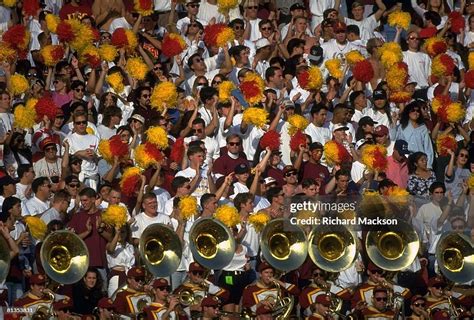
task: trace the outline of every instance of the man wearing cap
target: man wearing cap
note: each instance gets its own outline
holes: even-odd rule
[[[346,28],[346,24],[338,20],[334,25],[335,38],[330,40],[326,42],[321,45],[324,55],[324,60],[327,60],[335,58],[344,58],[345,54],[357,48],[347,41]]]
[[[411,299],[410,309],[412,310],[412,315],[407,318],[407,320],[426,320],[430,319],[429,314],[426,310],[426,300],[423,296],[419,295],[414,295]]]
[[[226,290],[215,285],[211,282],[205,279],[205,275],[210,271],[208,270],[196,262],[192,262],[189,266],[188,270],[188,276],[187,280],[180,285],[173,293],[179,295],[184,290],[188,290],[192,291],[195,298],[194,300],[194,304],[187,306],[183,308],[188,317],[191,317],[191,315],[201,311],[200,298],[204,298],[208,293],[217,297],[222,301],[226,301],[229,296],[229,292]]]
[[[276,55],[277,52],[272,51],[272,47],[270,41],[266,38],[262,38],[255,41],[256,52],[252,64],[252,68],[263,78],[265,75],[266,70],[270,67],[269,61],[271,57]]]
[[[369,40],[371,38],[375,37],[374,31],[378,26],[378,22],[382,16],[386,9],[385,4],[380,0],[376,0],[375,3],[377,7],[377,11],[373,14],[366,18],[364,18],[364,5],[359,2],[353,2],[352,7],[352,14],[354,19],[344,17],[344,22],[348,25],[356,25],[359,27],[361,34],[361,39],[365,41]]]
[[[72,299],[66,296],[64,299],[58,301],[53,303],[53,310],[55,311],[58,320],[79,320],[83,319],[81,316],[77,315],[73,315],[72,316],[71,311],[73,308],[73,303]]]
[[[388,304],[388,291],[386,287],[376,286],[373,290],[372,304],[361,310],[360,313],[362,315],[362,319],[370,319],[389,320],[398,319],[398,315],[400,314],[400,310],[390,309],[390,306]]]
[[[42,153],[43,151],[44,157],[33,164],[34,174],[38,177],[46,177],[50,178],[54,177],[58,177],[58,180],[61,176],[62,168],[61,164],[63,160],[58,156],[57,151],[58,151],[56,142],[51,138],[47,137],[41,141],[40,146]]]
[[[337,104],[333,111],[333,119],[324,125],[327,127],[333,132],[333,139],[343,144],[355,142],[356,137],[355,136],[355,130],[352,124],[349,123],[350,119],[350,109],[347,105],[343,104]],[[339,135],[337,138],[334,132],[341,129],[344,128],[346,135]]]
[[[311,178],[318,182],[320,186],[324,186],[330,178],[330,174],[326,166],[321,164],[321,159],[323,155],[323,145],[318,142],[314,142],[309,145],[309,148],[300,148],[297,159],[295,162],[295,169],[300,169],[302,180],[306,179]],[[309,152],[310,156],[309,160],[305,162],[302,161],[303,155],[307,151]]]
[[[425,296],[426,302],[426,308],[429,314],[435,309],[450,309],[450,307],[447,295],[445,293],[445,289],[447,285],[444,279],[440,276],[434,276],[429,279],[428,284],[428,292]]]
[[[35,196],[22,204],[22,216],[33,216],[41,214],[48,210],[50,206],[49,200],[51,193],[51,183],[48,177],[39,177],[33,180],[31,188]]]
[[[299,192],[298,185],[298,170],[292,165],[288,165],[283,168],[283,177],[284,183],[282,187],[286,197],[290,197],[295,195],[295,194]]]
[[[21,307],[30,309],[34,313],[37,309],[41,307],[47,307],[48,311],[54,301],[51,301],[50,296],[45,294],[46,276],[42,274],[33,274],[29,279],[30,286],[30,290],[24,295],[13,303],[13,307]]]
[[[127,289],[124,290],[118,293],[114,301],[114,304],[118,314],[127,315],[133,314],[135,315],[143,311],[138,309],[139,302],[146,301],[148,305],[151,301],[151,299],[149,295],[142,290],[144,290],[145,276],[145,272],[144,268],[140,267],[133,267],[127,271]]]
[[[97,305],[98,311],[98,318],[96,317],[97,320],[109,320],[113,319],[115,311],[115,306],[112,300],[113,299],[111,299],[107,297],[102,297],[99,301]]]
[[[374,90],[372,95],[373,105],[371,108],[366,108],[365,115],[371,118],[380,125],[385,125],[386,127],[390,127],[392,122],[390,113],[391,111],[386,92],[384,89],[378,89]]]
[[[285,39],[292,26],[295,21],[295,18],[304,16],[305,10],[306,12],[306,8],[302,3],[298,2],[293,4],[290,7],[291,20],[281,28],[281,40]],[[310,26],[307,26],[305,34],[312,36],[312,34]]]
[[[219,299],[216,297],[212,296],[208,296],[203,299],[201,303],[202,311],[202,320],[210,320],[215,319],[219,317]]]
[[[310,320],[314,320],[323,319],[323,320],[334,319],[329,313],[329,308],[332,304],[331,296],[324,291],[315,297],[314,302],[315,303],[311,304],[312,314],[306,319]]]
[[[154,301],[147,306],[143,310],[146,314],[148,319],[154,319],[171,320],[178,319],[176,309],[179,304],[179,299],[175,296],[171,296],[170,293],[171,288],[170,287],[167,280],[163,278],[159,278],[154,280],[151,286],[154,297]]]
[[[400,187],[404,189],[407,187],[408,176],[408,172],[407,157],[410,153],[408,149],[408,143],[403,140],[396,140],[394,146],[392,155],[387,157],[387,168],[385,172],[388,179],[392,180],[395,183]],[[376,136],[381,134],[385,135],[385,130],[388,135],[388,129],[384,126],[380,129],[376,130]]]
[[[395,142],[390,140],[389,131],[388,127],[382,124],[378,124],[374,129],[373,136],[374,134],[375,143],[378,144],[385,146],[387,150],[387,155],[390,156],[393,154],[394,146]]]
[[[281,294],[281,298],[289,294],[295,296],[299,295],[300,291],[297,286],[275,279],[274,276],[275,269],[271,265],[266,262],[263,262],[259,265],[258,270],[260,276],[258,280],[252,284],[248,285],[244,290],[242,300],[242,308],[249,310],[255,314],[258,307],[264,306],[273,310],[274,304],[278,299],[277,295]],[[280,290],[275,286],[275,282],[279,284]]]
[[[185,2],[186,16],[176,21],[176,29],[180,34],[185,35],[188,27],[191,23],[195,23],[195,20],[203,25],[207,25],[207,22],[199,19],[197,16],[200,6],[200,0],[186,0]],[[174,21],[174,16],[176,16],[176,2],[172,2],[171,5],[170,21]]]

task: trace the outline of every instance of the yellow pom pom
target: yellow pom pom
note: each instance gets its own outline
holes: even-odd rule
[[[10,47],[7,43],[1,42],[0,43],[0,62],[5,62],[5,61],[9,62],[13,62],[16,58],[16,51]]]
[[[230,101],[232,89],[233,91],[235,88],[235,86],[233,82],[229,81],[226,80],[219,84],[218,89],[219,101],[222,102],[226,102]]]
[[[124,89],[123,78],[120,72],[114,72],[106,77],[106,81],[115,92],[115,93],[119,94],[123,92]]]
[[[410,26],[411,22],[411,18],[410,13],[401,11],[395,11],[391,13],[390,13],[388,17],[388,24],[393,27],[399,27],[403,29],[408,30]]]
[[[146,132],[148,142],[155,144],[158,148],[162,149],[166,149],[168,146],[168,141],[167,132],[162,127],[158,126],[154,127],[150,127]]]
[[[127,221],[127,210],[124,206],[120,205],[109,205],[106,210],[102,213],[101,217],[103,222],[110,225],[115,226],[120,228],[121,227],[125,225]]]
[[[19,74],[15,74],[10,77],[11,88],[11,92],[14,96],[19,95],[25,92],[29,89],[29,85],[28,81],[23,75]]]
[[[290,127],[288,128],[288,132],[290,136],[292,136],[299,130],[304,131],[309,124],[309,121],[304,117],[300,115],[296,114],[289,116],[288,120]]]
[[[223,205],[218,208],[215,213],[214,217],[219,220],[223,223],[228,227],[231,228],[235,226],[240,223],[240,216],[236,208],[228,205]]]
[[[143,80],[145,77],[148,71],[148,67],[140,57],[136,57],[134,58],[129,58],[127,61],[126,65],[126,69],[129,75],[133,78],[139,80]]]
[[[35,107],[38,101],[39,100],[35,98],[31,98],[27,100],[26,104],[26,108],[30,108],[35,109]]]
[[[95,130],[94,132],[93,128],[89,127],[86,128],[86,133],[91,135],[95,135]]]
[[[474,188],[474,174],[471,174],[467,181],[467,182],[469,189],[473,190]]]
[[[474,52],[470,52],[468,56],[468,61],[469,69],[474,69]]]
[[[391,186],[393,187],[389,187],[385,194],[385,195],[391,203],[394,203],[401,206],[405,206],[408,205],[409,196],[409,192],[402,188],[398,186]]]
[[[407,71],[403,68],[400,68],[397,63],[389,68],[388,69],[386,75],[387,84],[391,91],[400,91],[404,89],[407,81],[408,79],[408,75]]]
[[[154,87],[152,94],[150,98],[150,103],[152,107],[162,112],[165,104],[167,108],[174,108],[176,105],[178,97],[177,89],[175,84],[171,82],[166,81],[160,83]]]
[[[380,60],[385,68],[387,69],[391,66],[403,60],[403,54],[401,48],[399,44],[394,42],[388,42],[383,44],[381,48],[378,49],[378,55],[380,56]]]
[[[113,163],[113,158],[114,158],[111,150],[109,140],[105,140],[103,139],[99,141],[98,150],[101,157],[109,163]]]
[[[325,62],[325,66],[326,68],[329,72],[331,76],[337,79],[341,80],[343,76],[343,72],[341,66],[341,60],[334,58],[335,59],[330,59]]]
[[[352,66],[356,64],[358,62],[365,60],[365,57],[357,50],[353,50],[345,54],[345,57],[348,64]]]
[[[99,54],[102,60],[103,60],[107,62],[113,62],[116,58],[118,56],[118,52],[114,45],[104,44],[99,47]]]
[[[51,14],[47,14],[45,18],[47,28],[50,32],[55,33],[58,25],[60,21],[60,19],[58,16]]]
[[[316,91],[321,89],[323,82],[323,78],[321,70],[316,66],[311,66],[308,71],[309,75],[308,89],[310,90],[314,90]]]
[[[380,172],[386,168],[387,164],[387,151],[384,145],[374,144],[376,145],[366,145],[362,148],[362,152],[360,161],[367,166],[368,169],[372,171],[378,171]]]
[[[228,27],[225,27],[217,36],[216,41],[216,45],[221,48],[226,47],[228,43],[234,41],[235,37],[235,34],[232,28]]]
[[[26,223],[30,233],[33,238],[40,241],[44,239],[47,230],[47,226],[43,220],[36,216],[26,216],[24,219],[25,223]]]
[[[453,102],[447,106],[447,118],[450,123],[456,123],[464,119],[466,112],[465,108],[463,106],[460,102]]]
[[[35,120],[37,116],[35,108],[31,106],[27,106],[19,105],[15,107],[14,114],[14,127],[24,129],[29,129],[33,127],[35,123]]]
[[[181,198],[178,205],[181,215],[182,219],[187,220],[188,220],[194,216],[195,216],[198,211],[198,207],[197,200],[194,196],[186,196]]]
[[[141,0],[134,0],[134,10],[143,16],[148,16],[152,14],[153,14],[154,4],[152,0],[145,0],[147,1]]]
[[[12,8],[16,6],[16,2],[18,1],[15,0],[4,0],[3,3],[4,6],[7,7]]]
[[[248,219],[248,222],[254,227],[257,232],[261,232],[266,224],[270,221],[270,216],[265,212],[262,211],[255,214],[251,214]]]
[[[239,1],[237,0],[217,0],[217,4],[219,12],[224,13],[224,14],[229,12],[229,10],[237,7],[239,3]]]
[[[246,109],[243,113],[242,122],[252,124],[257,127],[260,128],[264,126],[267,123],[268,119],[268,113],[265,109],[255,107],[251,107]]]

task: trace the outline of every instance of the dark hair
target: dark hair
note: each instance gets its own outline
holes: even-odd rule
[[[189,69],[192,70],[193,70],[192,67],[193,62],[194,64],[194,58],[199,57],[201,58],[201,55],[198,53],[196,53],[192,55],[188,58],[188,60],[187,64]]]
[[[192,125],[195,125],[200,124],[204,126],[202,127],[205,127],[205,123],[204,119],[200,118],[195,118],[197,119],[193,120]]]
[[[433,193],[435,189],[442,188],[444,194],[446,191],[446,187],[444,183],[439,181],[435,181],[430,185],[429,190],[430,194],[432,194]]]
[[[325,104],[321,103],[315,103],[311,109],[310,113],[313,115],[318,113],[322,110],[328,110],[328,108]]]
[[[239,212],[241,208],[240,208],[242,204],[245,204],[248,200],[252,200],[253,199],[253,195],[251,193],[245,192],[247,193],[238,193],[233,200],[235,208],[236,208]]]
[[[421,102],[417,100],[416,100],[406,105],[406,106],[400,116],[400,122],[401,126],[403,129],[407,127],[410,119],[409,120],[409,115],[412,110],[416,108],[420,109],[420,114],[416,122],[420,125],[425,123],[424,122],[424,118],[421,114]]]
[[[189,179],[185,177],[179,176],[177,177],[175,177],[172,181],[171,186],[174,192],[175,192],[186,183],[189,182]]]
[[[353,33],[357,36],[360,36],[360,28],[356,25],[351,24],[353,25],[348,25],[346,31],[347,34],[352,33]]]
[[[70,86],[72,90],[73,90],[81,86],[85,88],[86,87],[83,81],[79,80],[76,80],[72,81],[72,82]]]
[[[311,178],[305,178],[304,180],[303,178],[302,184],[302,188],[307,188],[313,185],[319,185],[315,179]]]
[[[246,51],[247,49],[247,47],[243,45],[236,45],[238,46],[234,46],[229,49],[229,54],[236,59],[240,56],[241,52]]]
[[[411,154],[410,154],[408,158],[408,164],[407,162],[409,174],[414,174],[416,170],[416,161],[417,163],[419,159],[424,156],[427,157],[427,155],[423,152],[415,152]]]
[[[277,70],[281,70],[280,68],[276,67],[270,67],[266,69],[265,74],[265,80],[268,81],[269,81],[270,77],[274,77],[276,73]]]
[[[145,200],[152,199],[156,199],[156,194],[152,192],[148,192],[144,194],[142,198],[142,204]]]
[[[21,200],[14,196],[12,196],[5,198],[5,199],[2,206],[2,211],[0,211],[0,221],[5,223],[10,215],[9,211],[12,207],[18,203],[21,203]]]
[[[266,197],[269,202],[272,203],[273,199],[277,197],[278,197],[278,195],[282,190],[282,188],[280,187],[271,187],[266,193]]]
[[[95,190],[91,188],[87,187],[80,191],[79,195],[80,197],[85,196],[87,196],[89,198],[96,198],[97,194]]]
[[[351,174],[349,170],[345,169],[342,169],[338,170],[335,174],[335,179],[337,180],[340,178],[338,177],[344,176],[351,177]]]
[[[202,195],[200,199],[200,204],[201,208],[205,208],[203,207],[211,200],[216,197],[216,195],[212,193],[206,193]]]
[[[426,11],[424,14],[424,19],[427,21],[431,21],[431,22],[434,26],[438,26],[442,21],[442,19],[438,12],[432,11]]]
[[[42,186],[45,182],[45,181],[49,182],[49,178],[47,177],[39,177],[35,179],[34,179],[31,186],[33,192],[36,194],[40,186]]]
[[[204,153],[204,151],[201,147],[197,146],[192,146],[191,148],[190,146],[187,152],[187,157],[189,157],[196,154],[201,153],[205,154]]]
[[[298,47],[303,44],[303,45],[305,44],[305,40],[300,39],[296,38],[293,38],[288,42],[287,47],[288,53],[291,55],[293,53],[294,49]]]
[[[122,115],[122,111],[119,107],[115,106],[110,106],[112,107],[109,107],[104,110],[102,122],[103,125],[108,127],[110,124],[111,118],[114,116],[120,116]]]
[[[18,166],[17,173],[19,179],[23,178],[24,174],[28,172],[33,166],[30,164],[21,164]]]
[[[229,22],[228,26],[232,28],[237,24],[241,25],[245,25],[244,21],[242,19],[238,18],[236,18]]]
[[[54,195],[53,202],[66,201],[70,199],[71,197],[71,196],[67,190],[63,189],[62,190],[58,190]]]
[[[201,89],[199,93],[199,94],[201,102],[205,104],[207,101],[208,100],[212,99],[214,96],[218,94],[217,89],[211,86],[206,86],[202,88]]]

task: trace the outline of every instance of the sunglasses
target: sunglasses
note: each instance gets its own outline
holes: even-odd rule
[[[229,146],[240,146],[241,143],[239,142],[229,142]]]
[[[63,115],[59,115],[55,117],[58,119],[64,119],[64,116]]]
[[[193,132],[198,133],[202,133],[203,131],[203,129],[193,129]]]
[[[413,305],[416,307],[423,307],[427,304],[423,303],[414,303]]]
[[[189,24],[189,27],[196,27],[194,28],[198,27],[198,24],[194,23]]]
[[[440,285],[437,285],[433,286],[433,287],[439,290],[443,290],[444,288],[444,286]]]
[[[258,9],[258,6],[248,6],[247,9],[256,9],[254,10]]]
[[[383,274],[383,271],[379,269],[375,269],[377,270],[373,270],[372,273]]]
[[[409,112],[415,112],[420,113],[420,110],[418,109],[414,109]]]
[[[208,85],[207,81],[206,83],[202,82],[203,83],[198,83],[198,85],[203,86],[208,86]]]
[[[192,274],[194,275],[198,275],[202,276],[204,273],[205,272],[199,271],[193,271]]]
[[[245,28],[243,26],[239,25],[235,25],[233,28],[233,29],[238,30],[242,30]]]
[[[222,83],[222,81],[214,81],[213,80],[212,85],[218,85]]]
[[[167,287],[157,288],[158,290],[163,291],[168,291],[168,293],[171,289],[168,285]]]
[[[84,92],[85,91],[84,88],[78,88],[74,89],[76,92]]]
[[[77,183],[72,183],[67,185],[70,187],[73,188],[78,188],[79,186],[79,184]]]
[[[375,300],[378,301],[388,301],[388,298],[386,297],[376,297]]]
[[[192,8],[199,8],[200,5],[198,4],[189,4],[188,6]]]
[[[153,70],[158,71],[156,70],[161,70],[161,66],[155,66],[154,65]]]
[[[270,27],[262,27],[261,30],[264,31],[271,31],[274,29]]]
[[[460,157],[464,158],[468,158],[468,154],[464,153],[460,153],[459,156]]]
[[[58,80],[54,80],[53,83],[55,85],[59,83],[59,81]]]
[[[297,172],[291,171],[293,172],[287,172],[285,175],[285,177],[289,177],[297,174],[295,173]]]
[[[199,63],[203,61],[201,58],[198,58],[194,60],[194,63]]]
[[[39,76],[35,73],[28,73],[27,76],[30,77],[36,77]]]
[[[106,40],[107,39],[111,39],[111,36],[107,35],[103,36],[102,35],[101,39]]]
[[[146,99],[150,97],[152,95],[148,94],[143,94],[141,97]]]
[[[59,179],[60,180],[58,176],[52,176],[54,177],[50,177],[51,182],[56,184],[59,183]]]
[[[323,273],[319,272],[315,272],[314,274],[313,272],[313,277],[323,276]]]
[[[78,121],[73,123],[76,125],[85,125],[89,122],[85,121]]]

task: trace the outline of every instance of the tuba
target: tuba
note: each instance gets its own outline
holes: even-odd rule
[[[10,248],[7,242],[3,237],[4,236],[0,236],[0,283],[4,283],[3,282],[6,278],[8,274],[11,260],[10,253]]]
[[[47,275],[53,280],[62,284],[72,284],[80,280],[86,273],[89,266],[89,256],[88,249],[82,239],[71,231],[61,230],[52,233],[45,239],[41,247],[40,256],[42,265]]]
[[[389,271],[399,271],[407,267],[412,264],[418,252],[420,245],[419,239],[415,229],[406,222],[398,219],[396,225],[380,226],[381,229],[376,231],[369,231],[366,238],[365,245],[367,253],[370,259],[374,264],[383,269]]]
[[[141,256],[145,262],[147,269],[156,277],[167,277],[176,271],[180,264],[182,252],[182,244],[177,234],[167,225],[157,223],[148,226],[143,232],[140,238],[139,245],[139,251]]]
[[[282,218],[275,219],[266,224],[261,234],[261,239],[260,243],[262,254],[266,261],[276,269],[281,271],[286,272],[296,269],[302,265],[306,258],[308,251],[308,246],[306,236],[302,228],[296,225],[290,223],[290,220]]]
[[[331,272],[340,272],[350,267],[357,255],[357,247],[356,236],[351,230],[344,226],[340,225],[334,226],[320,226],[314,227],[309,236],[309,254],[312,260],[317,266],[323,270]]]
[[[474,277],[474,249],[473,244],[467,236],[463,234],[452,232],[444,234],[440,239],[436,251],[436,257],[438,264],[440,270],[445,277],[454,282],[461,283],[471,281]]]
[[[275,281],[274,285],[277,289],[277,295],[274,307],[273,308],[272,316],[277,320],[284,320],[289,319],[291,311],[293,310],[294,304],[294,300],[292,296],[288,297],[283,297],[282,295],[281,288],[279,283]]]
[[[209,218],[199,218],[193,225],[190,231],[189,237],[190,241],[190,249],[195,260],[204,267],[208,269],[222,269],[230,263],[235,253],[235,242],[233,234],[230,232],[229,228],[217,219]]]
[[[41,306],[32,314],[31,319],[32,320],[48,320],[53,318],[54,316],[53,308],[53,304],[55,300],[55,296],[52,293],[48,292],[44,292],[44,294],[48,296],[50,301],[50,307],[45,306]]]

